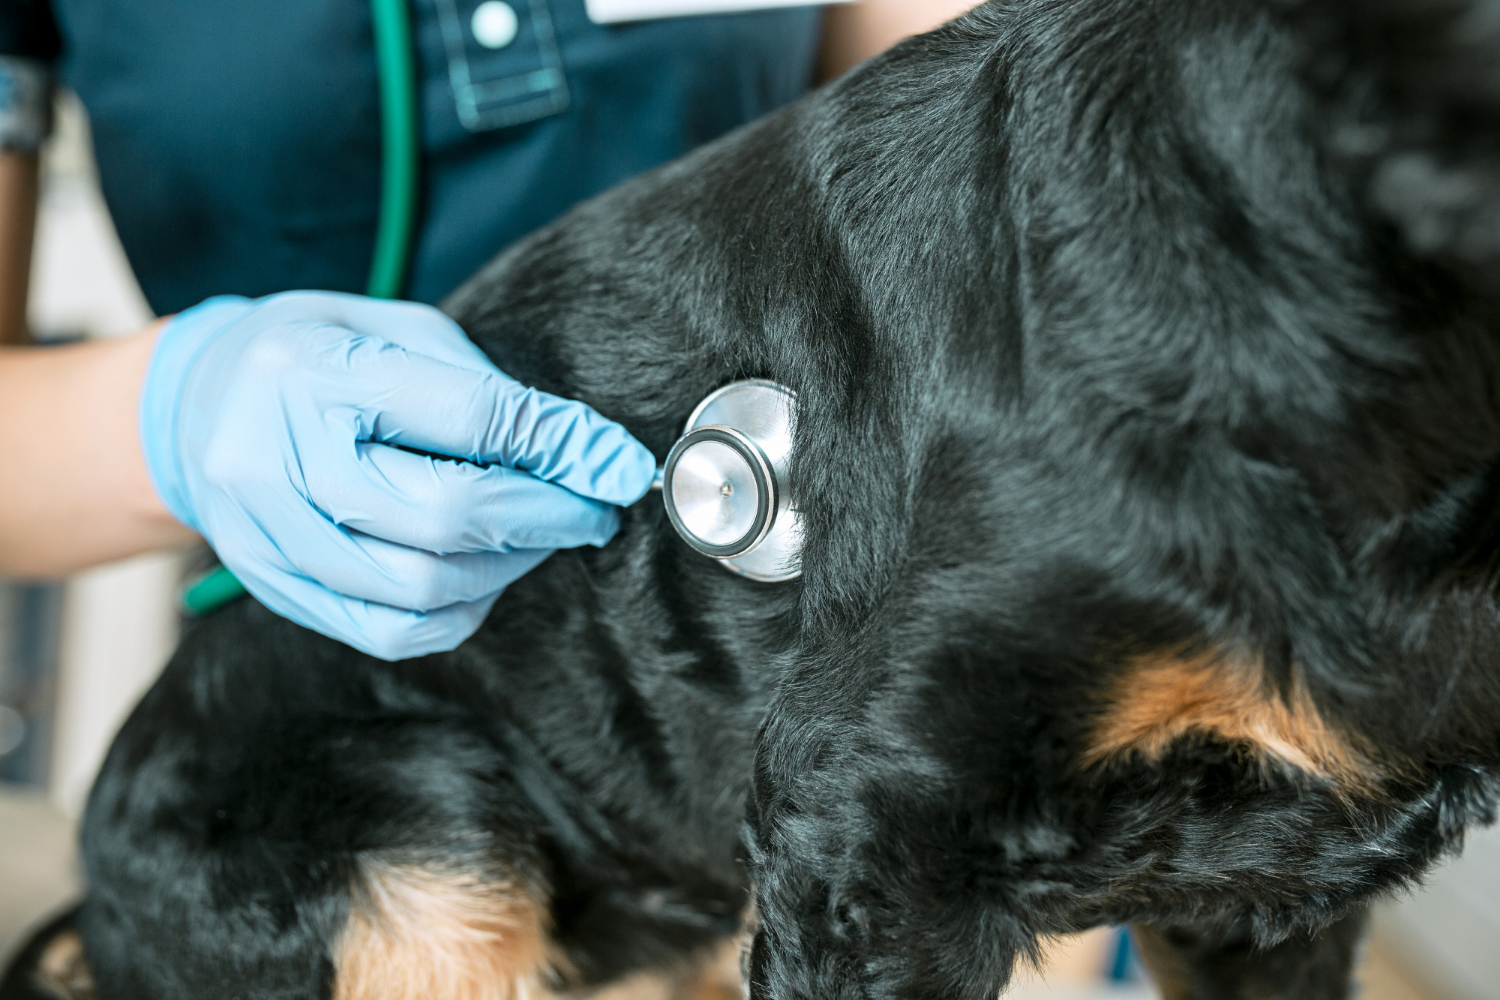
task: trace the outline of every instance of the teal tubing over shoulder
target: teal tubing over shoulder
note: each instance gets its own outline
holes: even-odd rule
[[[365,294],[375,298],[399,298],[405,289],[416,225],[420,174],[420,123],[417,101],[417,75],[408,0],[371,0],[372,22],[379,75],[382,140],[381,200],[375,248]],[[187,588],[181,598],[184,610],[193,615],[207,614],[246,594],[245,588],[228,569],[221,566]]]
[[[417,75],[408,0],[370,0],[380,81],[383,163],[380,214],[374,255],[366,291],[372,297],[399,298],[405,288],[416,223],[420,165],[420,124],[417,101]]]

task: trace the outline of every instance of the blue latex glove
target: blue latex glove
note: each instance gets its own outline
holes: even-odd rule
[[[255,598],[285,617],[382,658],[397,659],[453,648],[475,631],[503,589],[558,548],[605,544],[619,528],[618,507],[638,501],[649,489],[655,466],[652,454],[622,428],[584,405],[526,388],[496,369],[449,318],[427,306],[328,293],[294,292],[255,301],[232,296],[212,299],[171,319],[160,334],[141,396],[140,432],[149,472],[161,500],[177,519],[200,532]],[[465,461],[435,459],[403,449],[416,449]]]

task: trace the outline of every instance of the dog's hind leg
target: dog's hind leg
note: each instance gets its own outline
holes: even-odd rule
[[[1134,928],[1136,940],[1165,1000],[1346,1000],[1352,994],[1352,972],[1366,921],[1365,911],[1357,910],[1313,937],[1295,937],[1269,948],[1256,948],[1246,927],[1204,931],[1184,926],[1168,927],[1137,924]]]
[[[377,1000],[438,997],[456,1000],[535,1000],[547,993],[563,962],[549,943],[546,904],[539,894],[484,857],[401,860],[398,855],[376,854],[364,860],[354,890],[354,904],[333,948],[334,979],[331,1000]]]
[[[96,993],[93,978],[83,954],[83,946],[76,928],[76,909],[50,922],[36,933],[10,964],[9,968],[0,979],[0,1000],[94,1000]]]
[[[94,794],[84,828],[84,853],[90,890],[78,921],[101,996],[114,1000],[198,1000],[205,997],[288,1000],[537,1000],[559,976],[559,964],[549,939],[548,872],[540,845],[542,824],[517,786],[508,753],[459,714],[427,718],[388,714],[294,714],[239,720],[216,714],[209,725],[171,697],[170,679],[150,694],[119,739]]]

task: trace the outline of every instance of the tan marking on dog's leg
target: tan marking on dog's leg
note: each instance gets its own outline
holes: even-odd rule
[[[1136,946],[1158,989],[1163,1000],[1191,1000],[1192,988],[1190,971],[1186,962],[1180,952],[1169,944],[1165,937],[1157,929],[1143,925],[1132,925],[1131,930]]]
[[[758,908],[753,897],[741,916],[740,932],[725,940],[710,952],[705,953],[692,974],[682,980],[674,1000],[745,1000],[748,996],[748,975],[750,954],[760,922]]]
[[[691,976],[685,977],[673,995],[673,1000],[743,1000],[747,995],[743,974],[745,949],[749,946],[745,940],[738,937],[726,941],[706,956]]]
[[[367,860],[347,924],[335,947],[335,1000],[538,1000],[551,995],[560,962],[547,932],[547,905],[522,884],[487,879],[468,872]]]
[[[1106,699],[1106,706],[1083,755],[1084,767],[1132,755],[1158,761],[1178,739],[1191,735],[1205,735],[1254,747],[1257,752],[1347,787],[1371,786],[1377,774],[1370,761],[1321,716],[1304,682],[1298,676],[1285,696],[1272,690],[1259,663],[1209,656],[1186,658],[1163,656],[1135,660],[1114,683]]]
[[[82,940],[75,931],[66,931],[51,940],[43,951],[37,966],[35,976],[39,986],[62,1000],[92,1000],[96,994],[96,987],[87,962]]]
[[[744,1000],[748,996],[747,979],[749,953],[759,921],[758,911],[753,900],[742,915],[740,932],[703,952],[685,966],[679,969],[635,974],[590,994],[586,1000]]]
[[[675,980],[672,975],[658,971],[634,973],[584,995],[587,1000],[674,1000]]]
[[[636,973],[587,995],[587,1000],[744,1000],[746,990],[742,987],[741,960],[742,942],[737,938],[727,940],[695,961],[681,968]]]

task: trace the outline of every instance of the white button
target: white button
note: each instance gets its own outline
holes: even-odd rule
[[[503,0],[487,0],[478,6],[474,12],[471,23],[472,33],[480,45],[490,49],[501,49],[512,43],[517,36],[519,25],[518,18],[513,8]]]

